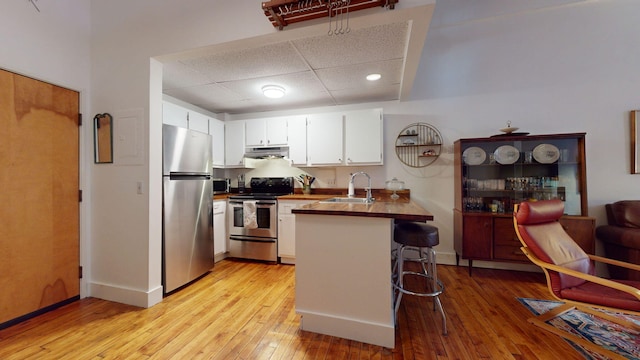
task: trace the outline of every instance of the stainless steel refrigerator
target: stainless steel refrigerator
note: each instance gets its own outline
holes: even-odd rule
[[[188,283],[209,271],[213,266],[214,251],[213,246],[213,193],[211,177],[212,167],[212,135],[165,124],[163,128],[163,276],[164,293],[168,293]]]

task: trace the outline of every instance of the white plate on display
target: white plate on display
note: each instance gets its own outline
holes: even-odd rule
[[[486,157],[486,152],[482,148],[476,147],[468,147],[462,154],[464,162],[469,165],[477,165],[481,164],[485,161]]]
[[[560,155],[560,151],[556,146],[549,144],[540,144],[534,148],[533,153],[533,158],[540,163],[547,164],[553,163],[559,159]]]
[[[515,163],[519,159],[520,153],[518,149],[512,146],[508,145],[504,145],[497,148],[494,152],[494,157],[497,163],[506,165]]]

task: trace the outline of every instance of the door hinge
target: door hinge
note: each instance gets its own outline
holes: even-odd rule
[[[82,124],[82,115],[80,112],[78,115],[78,126],[81,126]]]
[[[79,266],[79,278],[82,279],[83,277],[83,267],[81,266]]]
[[[78,197],[79,195],[78,201],[81,202],[82,202],[82,198],[83,192],[82,190],[79,190]]]

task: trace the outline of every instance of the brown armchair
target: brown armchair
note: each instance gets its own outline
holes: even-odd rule
[[[608,320],[639,331],[640,326],[594,309],[598,308],[631,314],[640,315],[640,281],[606,279],[596,276],[594,262],[600,262],[640,271],[640,265],[626,263],[585,253],[564,230],[558,220],[563,215],[564,205],[560,199],[534,202],[524,202],[514,208],[514,225],[516,233],[522,245],[522,251],[533,263],[541,267],[546,275],[548,287],[553,297],[566,303],[548,312],[530,319],[529,322],[565,338],[593,349],[595,351],[609,355],[606,350],[584,341],[573,335],[556,329],[545,322],[573,308]]]

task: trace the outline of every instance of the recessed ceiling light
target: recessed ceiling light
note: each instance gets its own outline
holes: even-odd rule
[[[266,85],[262,87],[262,89],[263,95],[269,98],[279,98],[283,97],[285,93],[285,89],[283,87],[276,85]]]
[[[380,79],[381,78],[381,74],[375,73],[373,73],[366,76],[366,79],[370,81],[376,81]]]

